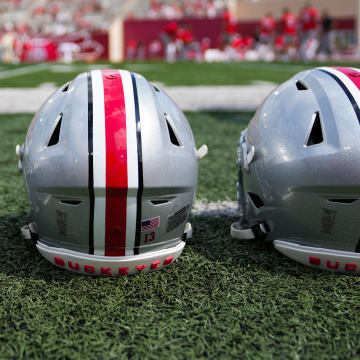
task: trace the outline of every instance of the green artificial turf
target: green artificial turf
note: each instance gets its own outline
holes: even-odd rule
[[[23,141],[31,115],[0,115],[0,351],[0,359],[190,359],[194,358],[229,359],[352,359],[360,357],[360,278],[317,271],[291,261],[276,252],[271,245],[265,245],[260,241],[243,242],[232,240],[229,234],[229,227],[234,218],[193,216],[194,237],[188,240],[184,251],[178,262],[160,271],[132,277],[85,277],[56,268],[39,255],[33,244],[22,241],[19,228],[26,223],[26,214],[29,208],[25,195],[22,177],[17,170],[15,145]],[[210,154],[200,162],[200,181],[197,198],[211,200],[235,198],[236,167],[235,162],[236,142],[241,128],[245,127],[252,114],[245,113],[187,113],[198,145],[207,142]]]
[[[290,64],[257,62],[251,63],[247,62],[239,63],[204,63],[180,62],[171,64],[162,62],[131,63],[125,62],[126,63],[112,64],[104,63],[88,65],[81,63],[77,63],[72,65],[56,64],[51,63],[47,64],[41,64],[40,68],[43,66],[48,66],[47,70],[38,71],[39,65],[10,65],[0,68],[0,87],[35,87],[45,83],[54,83],[57,87],[73,79],[78,73],[88,71],[89,69],[100,68],[107,66],[123,69],[142,74],[150,81],[160,82],[168,86],[175,86],[184,85],[188,86],[203,85],[248,85],[258,81],[264,81],[278,83],[282,83],[298,72],[307,69],[318,66],[331,65],[345,65],[337,62],[303,64],[301,63],[288,63]],[[7,69],[12,70],[25,66],[32,66],[35,72],[33,73],[2,78],[1,73]],[[346,66],[359,66],[359,63],[347,63]]]

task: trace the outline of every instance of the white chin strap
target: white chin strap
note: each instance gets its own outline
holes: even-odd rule
[[[203,157],[205,157],[206,156],[208,152],[208,148],[206,144],[202,145],[198,150],[197,148],[196,155],[196,156],[199,162]]]
[[[28,240],[36,240],[38,239],[37,230],[35,223],[31,223],[27,225],[26,225],[21,228],[21,231],[23,239]]]
[[[24,150],[24,143],[22,146],[18,145],[16,145],[16,147],[15,151],[18,158],[18,169],[21,173],[22,171],[22,162]]]
[[[192,234],[193,230],[191,223],[187,223],[184,230],[184,236],[186,236],[186,239],[192,238]]]
[[[253,226],[246,228],[245,228],[238,222],[231,224],[231,234],[232,238],[238,239],[241,240],[249,240],[257,238],[263,238],[268,232],[264,224],[262,223],[253,225]]]

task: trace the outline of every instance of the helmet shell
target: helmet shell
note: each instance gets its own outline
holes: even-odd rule
[[[49,97],[36,114],[28,130],[23,152],[22,165],[25,183],[40,243],[47,246],[96,256],[121,257],[135,256],[178,246],[182,239],[194,197],[197,180],[198,164],[193,134],[185,116],[175,103],[161,90],[150,83],[140,75],[121,70],[96,70],[76,76],[74,80],[60,88]]]
[[[267,241],[282,240],[302,245],[347,251],[355,251],[360,237],[360,227],[357,220],[360,204],[360,141],[360,121],[357,103],[359,99],[359,89],[356,85],[360,72],[355,69],[339,68],[319,68],[300,73],[274,90],[262,104],[249,124],[246,136],[247,147],[255,146],[255,155],[247,171],[242,172],[243,187],[246,201],[246,218],[252,224],[257,222],[266,223],[269,231],[266,237]]]

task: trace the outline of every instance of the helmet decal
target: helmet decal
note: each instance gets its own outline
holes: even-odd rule
[[[141,208],[143,188],[143,169],[142,150],[141,129],[140,116],[137,87],[135,76],[132,72],[131,74],[132,84],[133,85],[135,112],[136,127],[137,145],[137,149],[138,163],[137,161],[138,169],[138,178],[139,186],[138,184],[137,202],[136,225],[136,229],[135,244],[134,253],[135,255],[139,254],[139,249],[141,237],[140,229],[141,221]]]
[[[93,100],[92,83],[92,79],[91,72],[87,73],[88,97],[88,178],[89,200],[89,254],[94,255],[94,210],[95,200],[94,185],[93,162]]]
[[[141,221],[141,200],[142,178],[141,149],[141,132],[137,92],[135,78],[128,72],[116,70],[94,70],[92,74],[93,89],[97,89],[98,93],[94,94],[93,115],[93,139],[93,175],[95,199],[94,204],[93,240],[97,255],[114,256],[133,255],[140,237],[139,231],[135,231]],[[128,154],[132,155],[128,162]],[[104,188],[106,188],[106,192],[99,190]]]
[[[329,68],[331,67],[326,67],[320,68],[318,70],[329,75],[339,84],[347,96],[351,103],[353,107],[357,117],[359,123],[360,125],[360,111],[359,107],[360,101],[360,73],[358,69],[351,68],[337,67]]]

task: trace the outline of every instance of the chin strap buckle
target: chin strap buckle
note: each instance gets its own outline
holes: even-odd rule
[[[199,162],[203,157],[205,157],[206,156],[208,152],[208,148],[206,144],[202,145],[198,150],[197,148],[196,155],[196,156]]]
[[[263,239],[265,238],[267,233],[269,232],[265,223],[257,223],[252,226],[248,227],[244,227],[238,222],[231,224],[231,234],[232,238],[238,239],[241,240],[249,240],[257,238],[259,239]]]
[[[18,145],[16,147],[15,151],[18,158],[18,168],[19,172],[22,172],[22,162],[24,150],[24,143],[22,146]]]
[[[30,223],[30,224],[23,226],[21,229],[22,236],[24,240],[38,240],[38,237],[36,225],[35,223]]]
[[[187,239],[192,238],[192,233],[193,231],[191,223],[187,223],[185,227],[184,232],[183,239]]]

